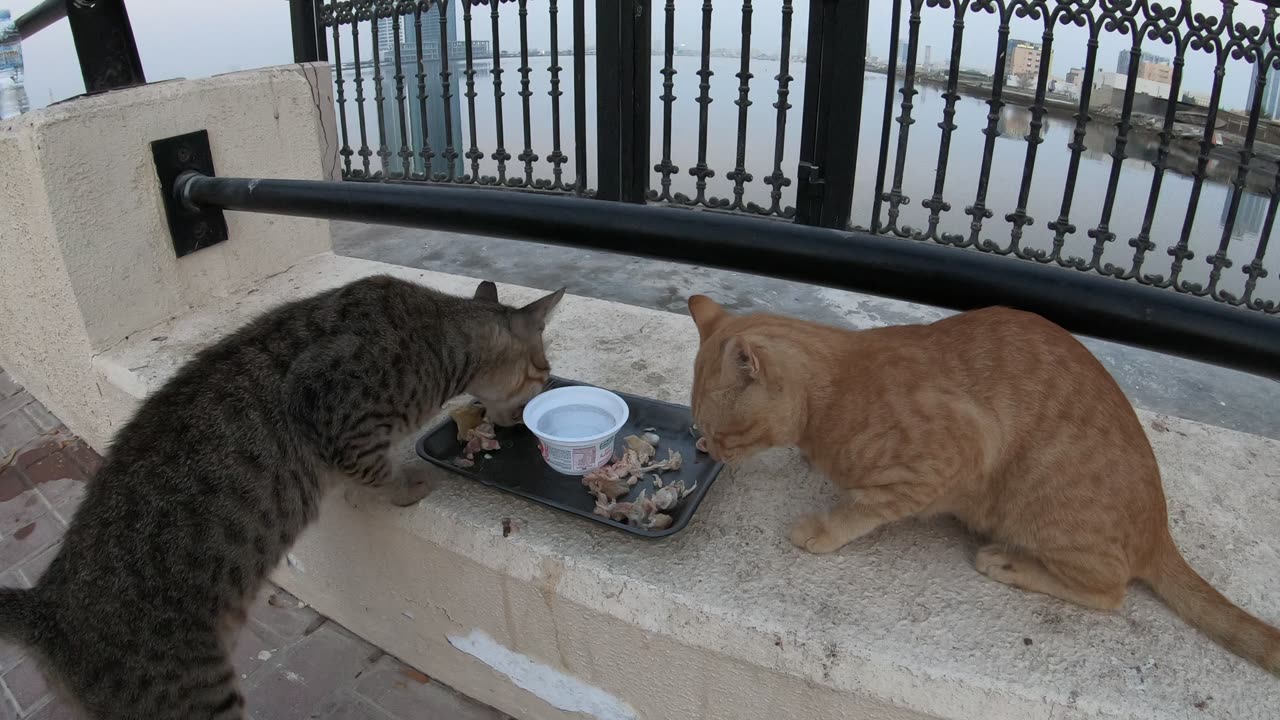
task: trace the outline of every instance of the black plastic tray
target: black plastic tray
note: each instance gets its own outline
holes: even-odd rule
[[[548,466],[542,458],[536,437],[524,426],[497,429],[496,435],[502,447],[487,459],[477,452],[474,467],[464,469],[451,464],[463,447],[456,437],[456,423],[451,419],[424,435],[417,444],[417,454],[428,462],[467,478],[642,537],[657,538],[672,535],[686,526],[724,465],[695,449],[695,439],[690,432],[691,414],[688,407],[617,392],[630,408],[629,420],[615,437],[615,455],[624,447],[623,439],[629,435],[638,435],[651,427],[660,437],[658,456],[665,459],[669,448],[682,454],[682,466],[679,471],[661,473],[665,481],[682,480],[686,486],[697,486],[672,512],[673,525],[661,530],[647,530],[595,515],[595,499],[582,485],[579,477],[560,474]],[[636,485],[625,499],[633,498],[642,490],[653,492],[652,479],[645,479]],[[549,388],[587,384],[554,377]]]

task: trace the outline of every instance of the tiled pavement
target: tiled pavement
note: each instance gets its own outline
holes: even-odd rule
[[[235,649],[234,660],[241,676],[252,720],[504,720],[506,716],[471,700],[397,661],[272,585],[264,588]],[[0,369],[0,586],[32,586],[58,550],[62,534],[84,495],[84,484],[99,464],[100,458]],[[50,693],[44,678],[19,648],[0,643],[0,719],[72,720],[76,717]]]

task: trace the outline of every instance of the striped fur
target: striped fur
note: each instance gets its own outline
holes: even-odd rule
[[[387,450],[436,413],[444,401],[465,391],[483,400],[500,423],[511,424],[522,406],[543,388],[549,371],[542,343],[542,326],[563,290],[519,310],[500,305],[492,282],[481,284],[474,299],[455,298],[391,277],[372,277],[275,309],[201,352],[144,403],[118,435],[48,571],[33,590],[0,589],[0,634],[28,646],[55,683],[94,720],[240,720],[247,715],[228,653],[257,589],[317,512],[330,479],[346,477],[379,491],[399,506],[418,502],[428,490],[420,475],[391,468]]]

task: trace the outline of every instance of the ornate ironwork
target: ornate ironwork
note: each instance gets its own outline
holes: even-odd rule
[[[887,77],[874,183],[862,208],[872,232],[976,250],[1162,288],[1271,314],[1279,312],[1265,257],[1280,204],[1280,142],[1262,99],[1280,68],[1279,10],[1270,2],[1220,0],[1213,12],[1183,0],[895,0],[888,36]],[[318,25],[332,29],[343,177],[357,181],[394,177],[427,182],[448,181],[588,195],[586,0],[572,0],[572,50],[567,53],[558,36],[563,0],[548,0],[550,118],[539,119],[533,99],[539,42],[527,23],[529,0],[462,0],[462,43],[453,40],[447,14],[452,0],[345,0],[321,6]],[[736,133],[712,133],[713,71],[713,0],[690,6],[700,17],[696,96],[696,156],[681,159],[673,147],[682,117],[674,88],[680,64],[675,0],[667,0],[651,19],[663,32],[660,81],[641,80],[661,105],[661,145],[648,160],[656,186],[646,192],[650,201],[783,218],[795,217],[793,179],[817,186],[842,159],[828,156],[799,169],[784,165],[791,95],[793,0],[781,0],[779,68],[768,86],[773,112],[749,109],[759,66],[757,2],[739,0],[740,39],[736,50]],[[502,65],[519,61],[522,148],[508,173]],[[993,185],[997,140],[1006,135],[1009,112],[1022,119],[1021,172],[1007,189]],[[1054,89],[1049,71],[1054,45],[1084,37],[1083,63],[1070,96]],[[411,27],[418,68],[406,78],[398,45],[394,73],[386,77],[379,35]],[[1253,71],[1251,102],[1241,114],[1220,110],[1229,64]],[[943,16],[952,28],[947,64],[923,62],[922,22]],[[439,9],[440,93],[429,92],[422,15]],[[1187,62],[1206,58],[1213,67],[1211,90],[1198,109],[1183,103]],[[1157,104],[1144,80],[1144,52],[1170,56],[1161,81],[1170,100]],[[502,52],[498,6],[517,4],[520,52]],[[977,82],[960,65],[967,48],[995,43],[994,61]],[[573,62],[572,153],[563,132],[564,55]],[[1011,42],[1034,26],[1040,59],[1013,66]],[[1226,191],[1222,219],[1207,241],[1201,199]],[[1149,176],[1127,215],[1120,191],[1134,180],[1138,155],[1149,162]],[[476,76],[488,73],[494,90],[492,116],[477,118]],[[1100,49],[1119,36],[1128,57],[1104,79]],[[957,186],[958,152],[981,137],[973,151],[976,182]],[[472,37],[472,7],[489,6],[490,40],[477,42]],[[914,159],[923,141],[934,164],[932,181],[921,191]],[[427,110],[444,102],[444,139],[428,143]],[[748,137],[748,127],[773,119],[773,153]],[[543,167],[533,149],[537,122],[549,122],[550,150]],[[715,197],[709,186],[716,163],[729,164],[727,197]],[[985,103],[984,123],[964,125],[962,104],[975,97]],[[826,93],[862,93],[851,76],[838,83],[816,74]],[[454,94],[466,97],[460,147],[454,149]],[[995,32],[979,38],[972,19],[994,20]],[[807,49],[809,66],[822,61],[826,39]],[[676,190],[682,171],[694,178],[692,198]],[[1246,4],[1261,8],[1262,22],[1247,21],[1240,9]],[[1176,206],[1170,204],[1171,173],[1183,179]],[[918,94],[924,85],[941,88],[941,104]],[[374,39],[373,58],[362,58],[361,37]],[[366,103],[364,72],[372,70],[373,102]],[[447,158],[447,173],[432,172],[432,158]],[[464,92],[452,90],[453,72],[462,72]],[[757,176],[768,189],[768,203],[751,182]],[[408,131],[410,106],[423,123]],[[1095,138],[1098,127],[1106,127],[1105,148]],[[911,187],[922,195],[917,209],[910,201]],[[573,161],[575,178],[566,180],[564,166]],[[802,129],[801,148],[813,138]],[[376,152],[383,168],[370,166]]]

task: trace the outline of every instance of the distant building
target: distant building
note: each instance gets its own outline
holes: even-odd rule
[[[1148,64],[1170,66],[1170,59],[1147,52],[1140,52],[1139,65]],[[1129,71],[1129,67],[1132,55],[1131,50],[1121,50],[1118,55],[1117,67],[1115,73],[1123,75],[1127,75]]]
[[[1041,44],[1023,40],[1009,39],[1006,51],[1006,75],[1016,78],[1024,84],[1034,81],[1039,76],[1043,48]]]
[[[1280,118],[1280,71],[1273,69],[1268,73],[1266,78],[1261,101],[1261,115],[1266,118],[1275,120]],[[1255,93],[1258,82],[1259,64],[1254,64],[1253,69],[1253,80],[1250,86],[1247,111],[1251,111],[1255,100]]]
[[[23,70],[23,64],[21,48],[21,41],[11,17],[10,11],[0,8],[0,74],[6,75],[21,74]]]
[[[1257,236],[1261,231],[1266,212],[1269,204],[1268,198],[1249,192],[1245,192],[1241,195],[1233,229],[1232,237],[1240,237],[1246,234]],[[1230,214],[1230,204],[1236,189],[1228,185],[1220,217],[1219,227],[1226,227]]]

